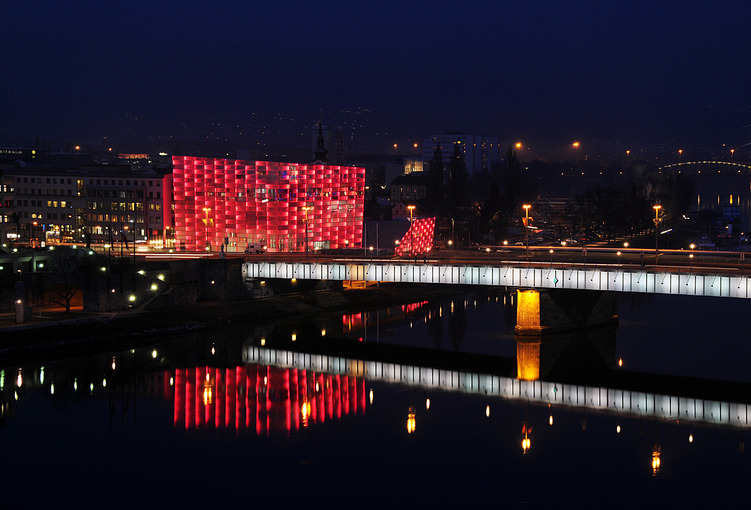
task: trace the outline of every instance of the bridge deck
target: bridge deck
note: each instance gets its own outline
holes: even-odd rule
[[[279,278],[284,279],[297,279],[444,284],[495,286],[541,289],[573,289],[718,297],[749,298],[750,276],[724,273],[719,270],[709,273],[698,270],[684,271],[659,266],[640,268],[617,265],[562,265],[538,263],[458,264],[446,264],[436,260],[422,263],[394,260],[384,261],[343,260],[319,262],[250,261],[243,265],[243,276],[246,280]]]
[[[695,422],[744,428],[749,424],[749,405],[744,403],[688,398],[662,394],[537,380],[533,381],[482,373],[442,369],[388,362],[359,360],[342,357],[274,349],[249,345],[243,349],[243,362],[269,364],[283,367],[362,377],[372,380],[398,383],[430,390],[453,391],[490,397],[566,406],[575,408],[615,412],[625,415],[672,420],[688,419]]]

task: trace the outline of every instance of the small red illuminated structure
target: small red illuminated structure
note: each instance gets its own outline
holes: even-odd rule
[[[436,217],[429,218],[419,218],[414,220],[409,229],[399,242],[395,249],[395,256],[410,256],[423,254],[428,252],[433,247],[435,224]]]
[[[268,251],[294,252],[362,246],[365,168],[314,164],[300,164],[173,156],[173,184],[175,203],[175,238],[178,247],[188,250],[218,249],[223,243],[227,251],[244,251],[248,243],[258,243],[266,246]]]

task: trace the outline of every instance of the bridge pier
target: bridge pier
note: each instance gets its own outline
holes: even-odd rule
[[[584,328],[608,324],[617,324],[616,303],[615,294],[611,292],[589,290],[585,291],[562,289],[518,289],[517,294],[517,322],[515,328],[515,334],[523,336],[532,336]]]
[[[549,375],[560,358],[568,358],[568,366],[573,360],[577,370],[589,370],[614,363],[615,328],[590,329],[602,325],[617,325],[616,301],[614,292],[553,289],[543,290],[521,289],[517,292],[517,323],[515,327],[517,346],[517,378],[523,380],[536,380]],[[586,328],[587,332],[575,332]]]

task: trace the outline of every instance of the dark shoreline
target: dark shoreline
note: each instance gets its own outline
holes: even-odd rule
[[[42,359],[73,356],[110,350],[123,349],[171,337],[216,329],[232,324],[260,324],[289,319],[296,320],[325,313],[343,313],[381,308],[421,300],[429,300],[464,293],[468,289],[456,286],[414,285],[405,286],[390,284],[377,287],[274,296],[245,301],[221,302],[205,302],[182,308],[131,312],[116,314],[88,314],[84,313],[56,314],[56,320],[35,324],[33,328],[25,329],[10,327],[0,329],[0,365],[28,363]],[[74,323],[84,317],[94,320]]]

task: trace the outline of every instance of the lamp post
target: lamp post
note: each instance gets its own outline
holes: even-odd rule
[[[692,266],[693,262],[694,254],[693,252],[695,248],[695,244],[691,243],[690,245],[691,253],[689,256],[690,260],[690,271],[692,271]]]
[[[305,227],[304,238],[306,258],[308,257],[308,211],[312,208],[310,207],[304,206],[306,207],[301,207],[304,212],[304,229]]]
[[[135,223],[134,221],[133,228],[133,236],[134,234],[133,243],[133,291],[135,295],[136,289],[136,232]]]
[[[452,230],[451,238],[451,242],[448,244],[453,245],[455,242],[455,225],[454,218],[451,218]]]
[[[206,251],[210,251],[209,232],[209,219],[208,215],[211,210],[210,208],[204,207],[203,210],[205,213],[205,224],[206,246]]]
[[[524,223],[525,229],[526,250],[526,254],[527,262],[529,261],[529,223],[529,210],[531,207],[531,205],[526,204],[522,206],[525,210],[525,214],[526,218]]]
[[[655,216],[654,220],[655,228],[655,263],[657,266],[658,260],[658,247],[659,225],[660,220],[659,216],[659,212],[661,208],[661,205],[654,205],[653,208],[655,211]]]
[[[414,255],[413,230],[412,231],[413,220],[413,212],[415,208],[415,206],[414,205],[410,205],[407,207],[410,213],[410,251],[411,255]]]

